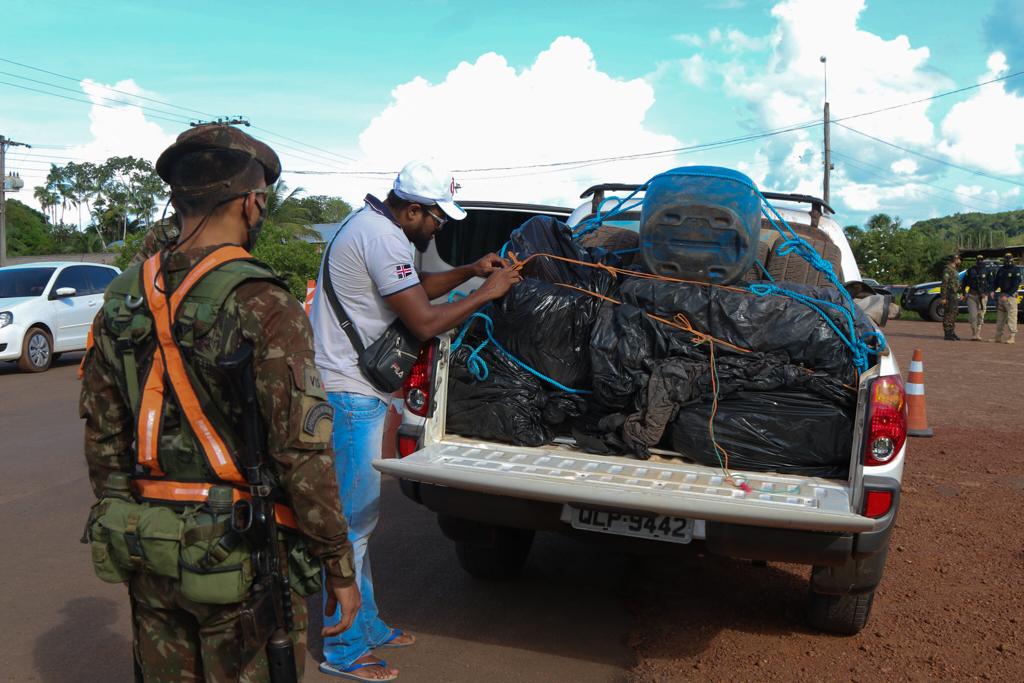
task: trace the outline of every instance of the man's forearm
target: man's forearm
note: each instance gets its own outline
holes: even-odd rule
[[[429,299],[433,300],[444,295],[473,277],[473,272],[470,266],[461,266],[447,271],[436,273],[419,273],[420,282]]]
[[[408,328],[422,341],[428,340],[458,326],[473,313],[488,302],[477,290],[466,297],[449,303],[433,305],[424,309],[421,315],[416,315],[413,320],[402,319]]]

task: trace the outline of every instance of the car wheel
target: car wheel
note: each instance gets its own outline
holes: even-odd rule
[[[52,340],[48,332],[39,327],[32,327],[27,332],[23,343],[22,354],[18,362],[20,370],[27,372],[41,372],[47,370],[53,361]]]
[[[807,618],[811,627],[820,631],[840,635],[854,635],[860,632],[867,624],[873,602],[874,591],[852,595],[834,595],[817,593],[812,590],[809,594]]]
[[[507,580],[517,578],[521,574],[533,542],[534,534],[533,530],[525,530],[500,527],[495,530],[493,542],[486,544],[464,541],[456,541],[455,545],[458,562],[465,571],[475,578],[493,580]]]
[[[933,322],[941,322],[945,311],[945,307],[941,302],[941,297],[935,297],[929,305],[928,310],[928,319]]]

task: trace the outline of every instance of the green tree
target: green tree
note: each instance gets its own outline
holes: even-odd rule
[[[5,199],[7,230],[7,244],[8,254],[12,256],[19,256],[50,253],[54,250],[55,245],[47,225],[47,221],[45,215],[14,199]]]
[[[308,280],[316,278],[320,263],[320,255],[317,246],[292,234],[288,228],[268,221],[265,225],[262,234],[253,251],[253,255],[273,268],[286,282],[290,291],[299,301],[304,301]]]
[[[352,210],[351,206],[341,198],[322,195],[314,195],[295,199],[296,203],[307,212],[308,219],[311,224],[337,223],[344,219]]]

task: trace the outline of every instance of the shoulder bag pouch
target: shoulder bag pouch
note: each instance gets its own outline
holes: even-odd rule
[[[340,228],[325,251],[322,267],[322,286],[340,326],[344,330],[357,354],[359,368],[364,377],[379,391],[390,394],[401,388],[419,354],[422,343],[398,318],[387,328],[383,334],[368,347],[364,346],[351,320],[345,312],[337,296],[331,279],[328,260],[334,242],[341,230]]]

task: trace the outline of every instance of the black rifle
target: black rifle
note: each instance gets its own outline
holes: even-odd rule
[[[233,528],[246,537],[253,549],[255,604],[265,603],[268,596],[272,605],[274,627],[265,644],[271,683],[298,683],[293,645],[289,634],[293,628],[293,609],[288,581],[282,563],[273,501],[274,481],[267,464],[266,441],[256,390],[253,362],[253,346],[244,342],[238,350],[219,359],[218,366],[224,372],[233,393],[241,408],[242,424],[241,446],[238,450],[238,460],[250,489],[252,499],[236,501],[232,521]],[[248,618],[260,621],[264,611],[254,606]],[[256,624],[257,629],[264,625]]]

